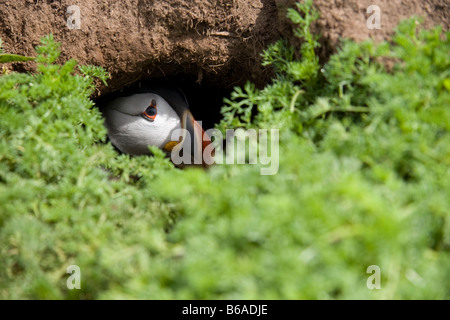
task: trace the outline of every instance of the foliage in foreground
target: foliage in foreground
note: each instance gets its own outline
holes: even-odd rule
[[[415,19],[402,23],[392,43],[379,44],[346,42],[322,69],[314,53],[318,41],[309,33],[309,25],[315,17],[309,0],[288,14],[299,27],[296,34],[305,40],[300,61],[285,42],[274,44],[264,53],[265,63],[273,65],[278,74],[271,84],[260,91],[250,84],[236,89],[223,108],[224,118],[219,127],[280,128],[280,170],[275,176],[261,176],[258,165],[218,165],[208,170],[175,170],[157,149],[153,158],[117,156],[109,144],[104,144],[105,134],[100,115],[89,100],[94,76],[105,76],[98,67],[81,68],[85,75],[74,72],[75,62],[71,61],[62,66],[56,65],[57,48],[51,38],[46,38],[39,50],[37,75],[9,74],[0,78],[0,298],[150,298],[311,299],[388,298],[449,299],[450,255],[449,201],[450,130],[450,49],[449,34],[438,29],[418,31]],[[66,269],[71,263],[82,268],[81,290],[68,290]],[[381,290],[368,290],[366,268],[377,264],[381,270]],[[386,60],[394,61],[394,67],[386,69]]]

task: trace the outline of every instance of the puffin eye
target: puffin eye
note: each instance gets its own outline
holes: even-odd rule
[[[146,119],[152,121],[156,118],[157,114],[156,100],[152,99],[150,106],[148,106],[146,110],[142,113],[142,116]]]

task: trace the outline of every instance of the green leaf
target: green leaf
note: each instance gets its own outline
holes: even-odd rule
[[[34,59],[36,58],[24,56],[21,55],[11,54],[0,53],[0,63],[19,62],[36,60]]]

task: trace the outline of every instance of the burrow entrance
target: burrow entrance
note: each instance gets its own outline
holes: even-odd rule
[[[106,103],[111,100],[121,96],[125,96],[131,91],[142,83],[152,83],[180,89],[184,94],[189,104],[190,110],[196,120],[202,122],[202,125],[205,130],[212,128],[222,120],[221,108],[224,104],[224,98],[229,98],[233,89],[218,87],[220,86],[204,83],[198,83],[197,77],[191,75],[181,74],[172,76],[168,76],[163,78],[152,78],[138,81],[121,89],[100,97],[94,100],[95,104],[100,108]]]

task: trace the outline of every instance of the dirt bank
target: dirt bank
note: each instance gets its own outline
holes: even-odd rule
[[[154,78],[182,74],[187,75],[199,82],[226,88],[241,84],[247,80],[262,84],[268,79],[269,71],[260,67],[260,53],[267,45],[283,36],[290,37],[289,24],[285,18],[285,10],[294,4],[295,0],[137,0],[121,1],[109,0],[100,2],[76,0],[0,0],[0,35],[8,52],[29,55],[34,55],[33,47],[39,43],[40,37],[52,32],[57,41],[62,43],[62,61],[73,57],[82,64],[91,64],[103,66],[113,75],[108,88],[102,87],[99,93],[108,93],[140,79],[150,77]],[[370,36],[378,40],[388,38],[399,21],[414,14],[426,17],[428,26],[441,23],[448,30],[450,2],[443,0],[424,1],[328,0],[316,0],[315,4],[322,14],[315,30],[323,35],[321,56],[325,56],[334,50],[340,38],[347,37],[360,41]],[[366,9],[371,5],[378,5],[381,10],[381,29],[368,29],[366,21],[370,16]],[[32,70],[33,63],[16,65],[15,69]],[[78,21],[74,8],[79,10],[80,16]],[[67,13],[68,7],[76,5],[71,10]]]

